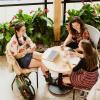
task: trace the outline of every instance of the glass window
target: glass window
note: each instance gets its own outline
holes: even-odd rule
[[[0,4],[14,4],[27,3],[37,3],[44,2],[44,0],[0,0]]]
[[[0,15],[0,24],[1,22],[10,21],[15,14],[18,13],[18,10],[21,9],[26,13],[28,13],[29,14],[32,10],[35,11],[39,8],[44,9],[44,6],[42,5],[31,5],[27,6],[19,6],[5,7],[1,7],[0,9],[0,13],[2,13],[2,15]],[[10,12],[10,13],[9,14],[9,12]]]
[[[48,14],[48,18],[49,16],[53,21],[54,19],[54,5],[53,4],[49,4],[48,7],[48,12],[49,10]],[[63,21],[63,4],[61,7],[61,25]]]
[[[24,10],[25,13],[29,13],[31,10],[35,11],[39,8],[43,9],[44,7],[44,5],[28,5],[30,6],[26,5],[28,6],[14,6],[4,7],[0,7],[0,13],[2,13],[2,15],[0,15],[0,24],[1,22],[10,21],[11,19],[18,11],[20,9]],[[44,0],[7,0],[9,1],[5,0],[1,0],[3,1],[0,0],[0,4],[0,5],[7,4],[19,4],[23,3],[21,4],[28,3],[37,3],[44,2]]]

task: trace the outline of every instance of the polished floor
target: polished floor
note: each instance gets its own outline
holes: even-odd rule
[[[16,86],[16,83],[14,83],[14,91],[11,90],[11,85],[12,81],[14,78],[15,74],[13,73],[11,73],[9,72],[7,66],[8,68],[5,56],[1,57],[3,56],[0,56],[0,100],[24,100],[21,95]],[[31,76],[29,76],[32,82],[32,84],[34,87],[36,91],[36,95],[35,100],[72,100],[72,92],[69,93],[65,95],[61,96],[51,94],[48,90],[48,87],[45,81],[41,71],[40,70],[39,68],[39,87],[37,90],[36,85],[36,80],[35,73],[33,72],[29,75]],[[80,98],[79,93],[79,91],[77,91],[76,96],[76,100],[83,100],[83,98]],[[55,74],[54,72],[53,75]]]

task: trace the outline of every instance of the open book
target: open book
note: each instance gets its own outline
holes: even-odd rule
[[[46,50],[43,55],[43,58],[50,61],[54,61],[57,57],[58,55],[59,57],[59,55],[58,51],[54,50],[50,48]]]

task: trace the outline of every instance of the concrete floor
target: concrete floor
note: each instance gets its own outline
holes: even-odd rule
[[[0,100],[24,100],[21,95],[19,91],[16,86],[16,82],[14,85],[14,91],[11,90],[11,84],[14,78],[15,74],[16,73],[10,73],[7,68],[7,64],[5,56],[0,56]],[[29,75],[31,76],[29,76],[32,82],[32,84],[36,91],[36,96],[35,100],[72,100],[72,92],[69,93],[65,95],[61,96],[53,95],[48,91],[48,87],[45,81],[41,71],[40,70],[39,68],[39,87],[37,90],[36,85],[36,80],[35,73],[33,72]],[[83,100],[83,98],[80,98],[79,93],[79,91],[77,91],[76,96],[76,100]]]

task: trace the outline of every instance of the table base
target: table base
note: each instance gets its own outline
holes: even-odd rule
[[[48,88],[51,93],[57,95],[63,95],[68,93],[71,92],[72,89],[60,87],[53,85],[49,85]]]

